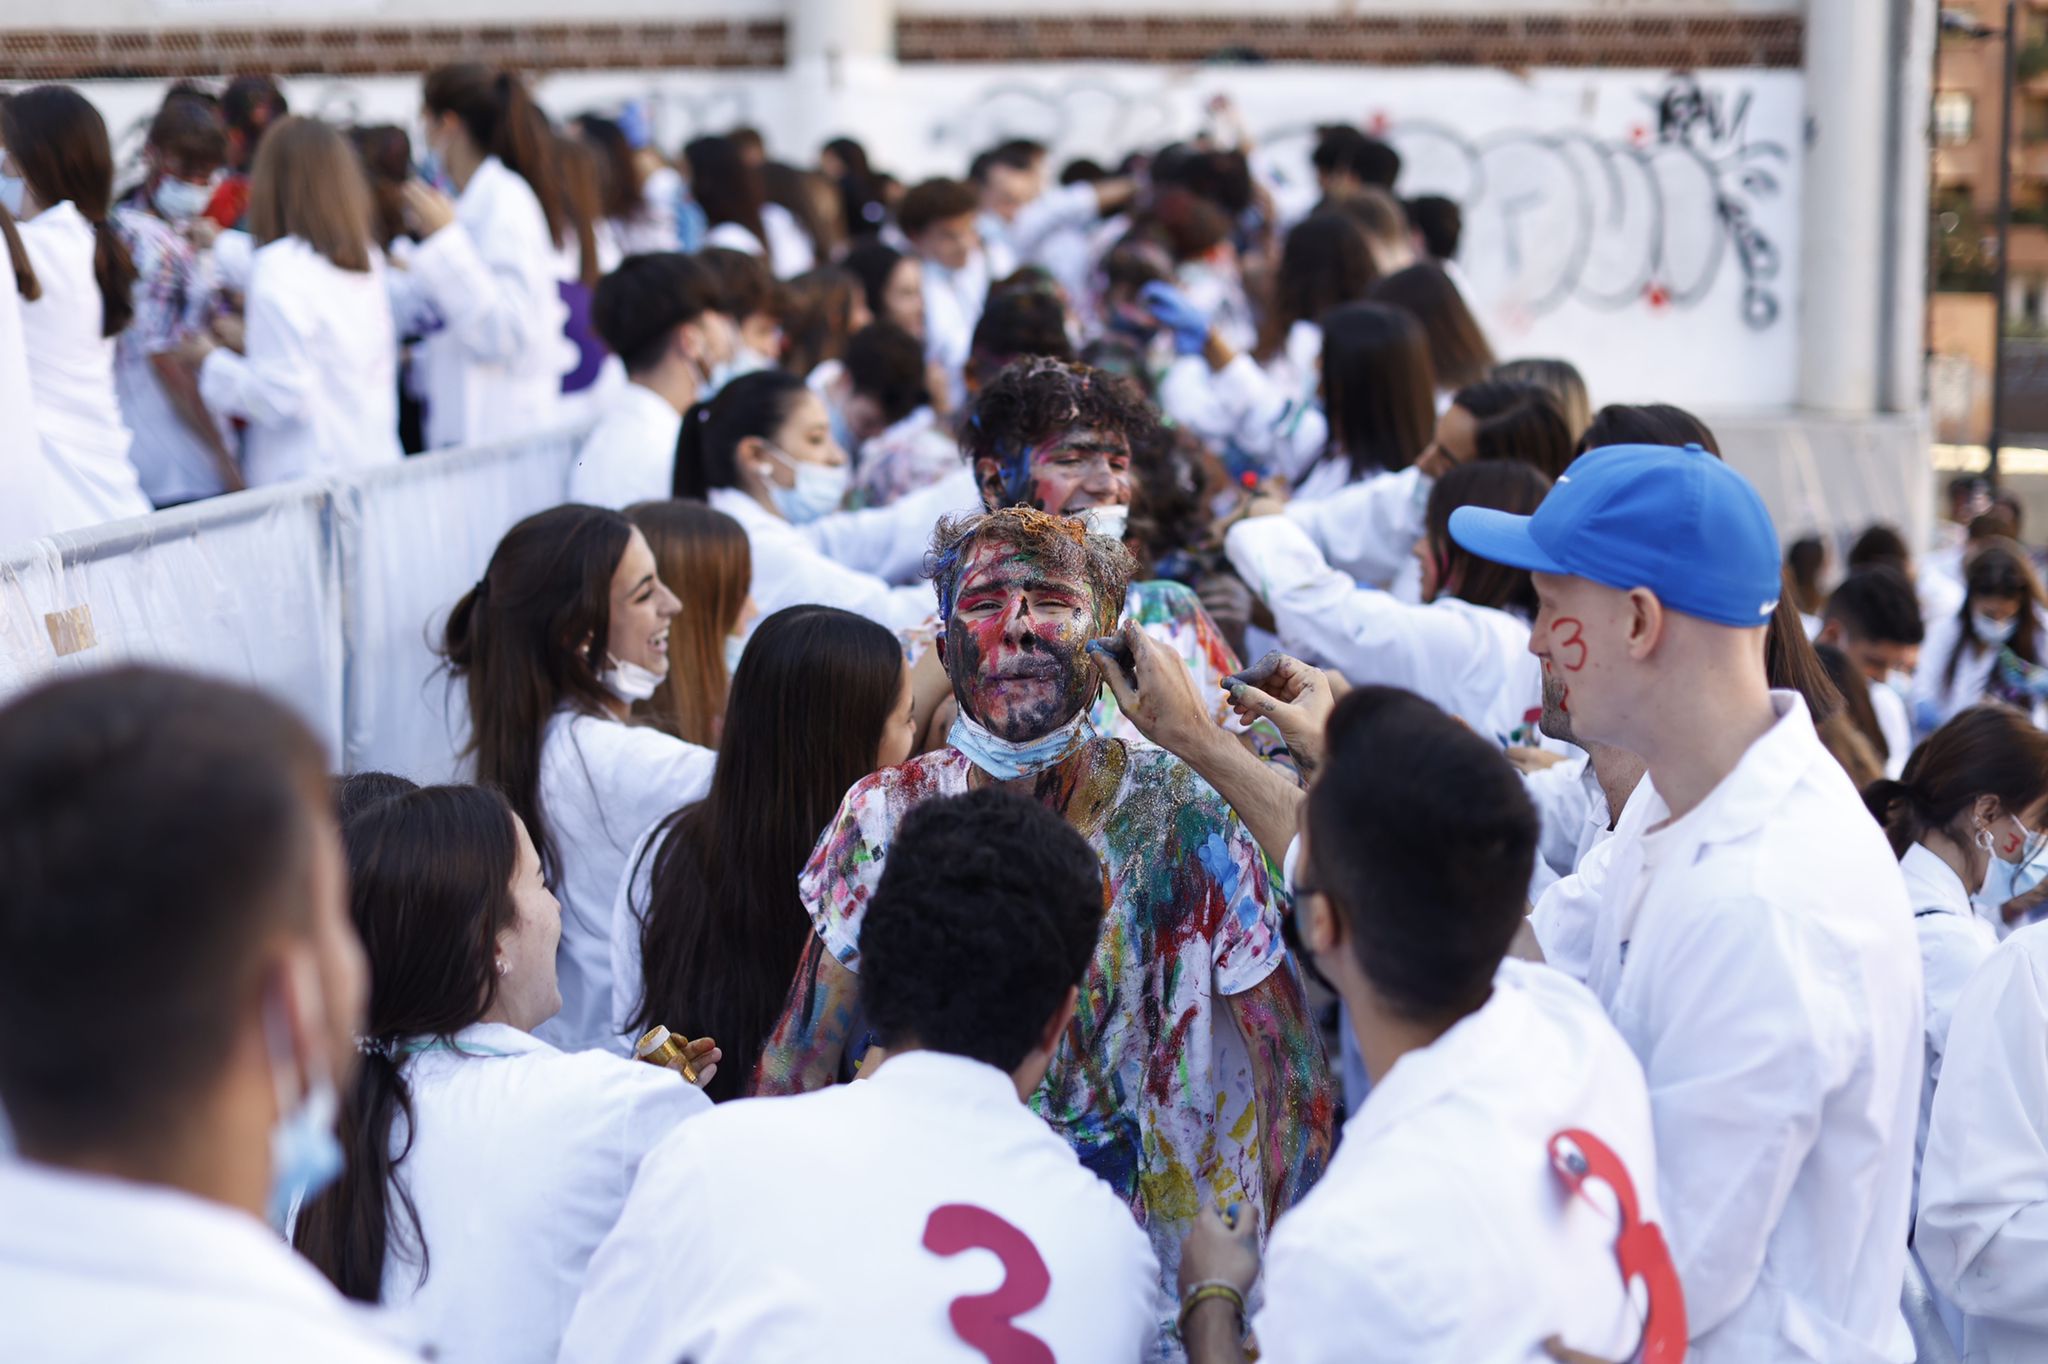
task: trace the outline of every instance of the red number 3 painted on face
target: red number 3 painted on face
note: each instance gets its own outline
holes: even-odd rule
[[[1570,672],[1576,672],[1582,669],[1587,661],[1588,647],[1582,636],[1582,623],[1576,618],[1560,617],[1553,624],[1553,651],[1559,666]]]
[[[936,1254],[950,1257],[975,1248],[994,1252],[1005,1270],[1003,1281],[990,1293],[959,1297],[948,1306],[948,1315],[958,1337],[993,1364],[1056,1364],[1054,1353],[1044,1341],[1012,1325],[1014,1319],[1043,1303],[1050,1292],[1050,1273],[1040,1253],[1021,1230],[988,1210],[973,1205],[955,1204],[940,1206],[929,1217],[922,1244]]]

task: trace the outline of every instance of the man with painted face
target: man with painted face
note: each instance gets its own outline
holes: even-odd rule
[[[1201,1208],[1233,1205],[1268,1222],[1313,1184],[1330,1149],[1334,1095],[1319,1037],[1307,1014],[1300,978],[1282,945],[1277,895],[1256,842],[1228,805],[1184,763],[1161,749],[1097,735],[1088,713],[1102,680],[1086,646],[1115,628],[1132,563],[1121,546],[1069,519],[1018,507],[941,524],[929,558],[944,629],[939,646],[960,710],[947,747],[866,778],[850,791],[803,873],[799,888],[815,930],[790,1003],[760,1062],[757,1093],[799,1092],[831,1082],[855,1037],[852,1014],[863,918],[902,820],[922,800],[1000,784],[1050,806],[1078,830],[1101,859],[1110,903],[1079,1011],[1031,1104],[1124,1199],[1151,1235],[1170,1297],[1181,1243]],[[1161,1321],[1159,1357],[1174,1356],[1169,1322]]]
[[[1018,506],[1080,518],[1097,534],[1124,541],[1137,483],[1132,448],[1143,448],[1159,426],[1156,413],[1130,381],[1084,364],[1042,356],[1014,361],[978,392],[961,444],[986,510]],[[1158,579],[1131,582],[1121,613],[1182,658],[1218,725],[1246,735],[1246,743],[1260,756],[1285,766],[1285,746],[1268,724],[1247,725],[1226,706],[1222,683],[1243,665],[1193,591],[1181,582]],[[1104,690],[1094,704],[1093,721],[1099,732],[1137,740],[1139,731],[1122,721],[1115,694]]]

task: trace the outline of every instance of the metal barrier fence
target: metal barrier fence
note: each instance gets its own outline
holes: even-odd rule
[[[387,769],[425,780],[453,778],[467,723],[461,695],[439,676],[431,642],[452,603],[480,576],[499,537],[521,517],[563,501],[580,430],[566,430],[483,447],[423,456],[364,473],[238,494],[0,550],[0,700],[44,678],[121,662],[154,662],[193,669],[260,686],[292,704],[331,748],[337,770]]]

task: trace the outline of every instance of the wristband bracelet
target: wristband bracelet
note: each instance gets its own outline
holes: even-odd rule
[[[1203,1302],[1214,1299],[1222,1299],[1230,1302],[1236,1315],[1240,1338],[1244,1335],[1246,1324],[1246,1302],[1240,1290],[1226,1281],[1210,1280],[1191,1285],[1182,1297],[1175,1329],[1176,1336],[1185,1341],[1186,1323],[1193,1310]]]

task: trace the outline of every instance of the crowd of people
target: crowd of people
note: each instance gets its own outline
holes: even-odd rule
[[[566,500],[514,525],[432,629],[464,718],[462,786],[329,767],[288,705],[223,681],[120,667],[46,684],[0,708],[0,1113],[0,1358],[356,1361],[1247,1360],[1907,1361],[1916,1353],[1901,1296],[1924,1281],[1969,1360],[2020,1364],[2048,1347],[2048,982],[2048,606],[2014,498],[1965,476],[1918,553],[1901,527],[1786,542],[1704,422],[1670,404],[1597,406],[1567,358],[1500,356],[1462,292],[1455,204],[1401,196],[1398,151],[1348,125],[1320,131],[1315,203],[1286,206],[1219,135],[1052,171],[1042,145],[1002,142],[953,178],[899,184],[844,138],[799,170],[742,127],[663,155],[632,108],[551,123],[512,73],[456,65],[424,78],[420,136],[292,116],[271,82],[173,88],[151,126],[140,181],[117,194],[105,125],[76,91],[45,85],[0,101],[0,201],[18,289],[0,293],[0,390],[20,406],[0,540],[581,420]],[[80,1055],[121,1016],[151,1045]]]

